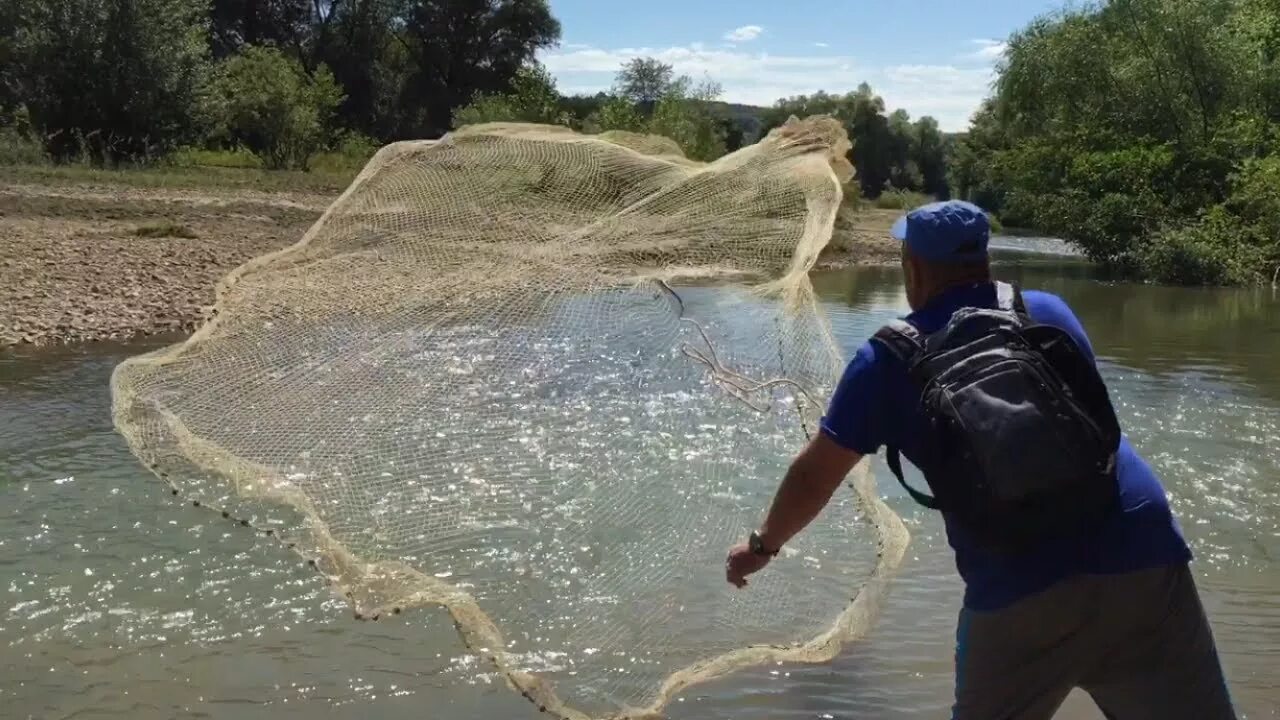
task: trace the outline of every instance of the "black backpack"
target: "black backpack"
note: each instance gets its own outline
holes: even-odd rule
[[[926,337],[906,321],[892,321],[873,337],[903,362],[921,395],[919,408],[926,424],[919,466],[934,494],[929,496],[911,487],[903,477],[898,447],[887,447],[887,464],[908,493],[922,505],[948,513],[984,545],[1003,552],[1028,551],[1046,539],[1072,532],[1084,532],[1119,509],[1116,457],[1121,432],[1107,389],[1095,366],[1065,330],[1031,322],[1018,288],[997,282],[998,309],[964,308],[956,312],[944,328]]]

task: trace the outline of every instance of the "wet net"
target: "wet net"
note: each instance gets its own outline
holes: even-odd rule
[[[812,432],[844,363],[807,276],[829,238],[849,175],[847,136],[833,119],[788,122],[757,143],[707,165],[688,160],[666,139],[619,133],[588,137],[563,128],[515,124],[468,126],[438,141],[395,143],[380,151],[296,246],[249,262],[220,283],[214,315],[190,340],[122,363],[112,378],[115,423],[139,457],[181,495],[281,539],[340,588],[358,617],[374,618],[426,606],[446,607],[472,656],[548,713],[565,718],[654,716],[682,688],[761,662],[826,660],[870,624],[907,540],[900,521],[877,498],[865,461],[822,518],[743,591],[724,582],[724,551],[756,525],[790,459]]]

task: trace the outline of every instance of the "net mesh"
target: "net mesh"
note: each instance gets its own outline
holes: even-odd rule
[[[433,604],[447,607],[468,647],[533,703],[559,717],[653,716],[685,686],[769,660],[823,661],[869,625],[907,539],[900,521],[877,498],[864,461],[824,516],[743,591],[723,581],[723,552],[756,524],[789,460],[813,428],[844,363],[806,275],[829,238],[850,169],[844,130],[829,117],[790,121],[755,144],[707,165],[686,160],[670,140],[620,133],[593,137],[543,125],[493,124],[463,128],[439,141],[399,143],[384,147],[298,244],[239,267],[220,284],[214,317],[185,343],[128,360],[112,376],[115,422],[138,456],[186,497],[214,508],[233,508],[316,563],[364,618]]]

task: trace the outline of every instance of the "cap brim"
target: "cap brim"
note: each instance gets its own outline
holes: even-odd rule
[[[907,237],[907,219],[905,215],[896,221],[892,226],[890,230],[891,236],[900,241],[905,241]]]

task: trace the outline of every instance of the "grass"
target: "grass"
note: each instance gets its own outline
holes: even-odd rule
[[[135,228],[134,233],[137,237],[150,238],[167,238],[172,237],[176,238],[195,239],[199,236],[188,227],[179,223],[168,221],[153,223],[148,223]]]
[[[0,184],[13,183],[48,184],[76,183],[118,185],[143,189],[172,188],[177,189],[254,190],[266,192],[307,192],[335,194],[346,188],[378,148],[374,141],[354,134],[346,137],[329,152],[316,153],[309,160],[310,171],[265,169],[262,160],[249,150],[239,147],[227,150],[210,150],[191,147],[181,148],[164,157],[135,165],[108,168],[86,155],[64,162],[54,162],[39,144],[14,129],[0,126]]]
[[[273,171],[243,168],[158,166],[107,169],[81,165],[23,165],[0,166],[0,184],[19,183],[42,184],[68,183],[105,184],[149,189],[166,188],[183,189],[256,190],[266,192],[296,191],[335,194],[347,188],[359,169],[329,172]]]
[[[935,201],[934,197],[924,194],[907,190],[890,189],[883,192],[874,202],[876,208],[890,210],[909,210]]]

